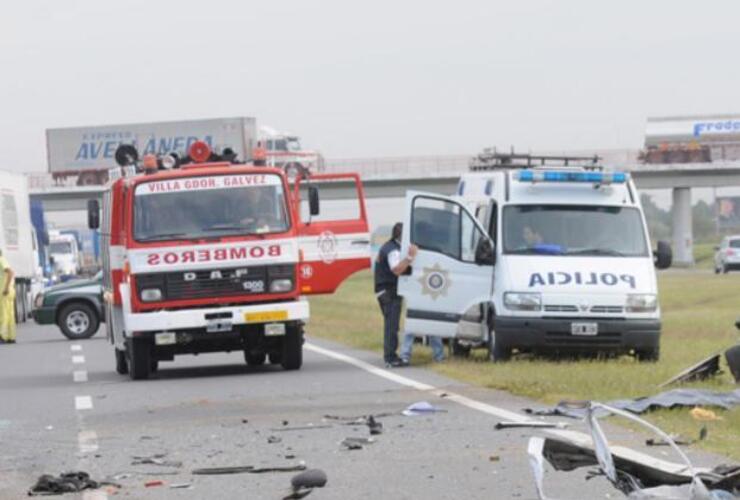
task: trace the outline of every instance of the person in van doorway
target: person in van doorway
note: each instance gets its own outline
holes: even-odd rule
[[[398,343],[398,334],[402,304],[402,299],[397,293],[398,279],[410,266],[418,250],[416,245],[411,244],[405,257],[401,258],[401,245],[402,223],[398,222],[393,226],[391,238],[380,248],[374,267],[374,283],[376,296],[384,319],[384,360],[387,367],[399,367],[407,364],[397,355]]]
[[[14,272],[0,250],[0,343],[5,343],[10,344],[15,343],[16,334],[15,315],[15,301]]]
[[[406,366],[410,364],[411,355],[414,342],[416,338],[414,334],[406,333],[404,336],[402,344],[400,357],[403,365]],[[435,362],[440,362],[445,360],[443,341],[441,337],[433,336],[428,336],[428,341],[433,353],[433,358]]]

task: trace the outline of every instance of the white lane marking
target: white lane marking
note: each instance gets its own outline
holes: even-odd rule
[[[73,351],[82,351],[82,346],[78,344],[74,344],[70,346],[70,350]]]
[[[479,401],[411,379],[372,365],[363,361],[307,342],[304,347],[311,351],[352,365],[377,376],[420,391],[427,392],[440,397],[444,394],[446,399],[453,401],[465,407],[510,421],[519,422],[538,421],[523,415]],[[685,473],[686,464],[679,464],[659,459],[636,450],[620,446],[613,445],[610,447],[613,455],[640,462],[659,468],[670,470],[677,474]],[[592,446],[591,436],[578,431],[549,429],[537,429],[554,436],[574,442],[584,447]]]
[[[86,370],[75,370],[73,373],[73,378],[74,382],[87,382],[88,380],[88,374]]]
[[[90,410],[93,408],[93,404],[91,396],[75,396],[75,406],[76,410]]]
[[[85,363],[85,357],[82,355],[74,355],[76,356],[72,356],[72,363],[75,364],[81,364]]]
[[[86,430],[79,432],[78,437],[78,445],[80,453],[89,453],[98,451],[97,435],[95,431]]]

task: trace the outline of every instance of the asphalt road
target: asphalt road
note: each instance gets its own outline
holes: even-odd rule
[[[0,345],[0,498],[22,498],[40,474],[84,469],[96,479],[110,478],[121,485],[115,497],[192,499],[215,498],[279,499],[289,493],[291,472],[203,476],[190,474],[195,468],[229,466],[281,467],[302,464],[324,470],[328,476],[327,486],[310,494],[313,499],[385,498],[389,499],[536,498],[526,451],[530,430],[494,431],[493,426],[499,418],[439,395],[444,390],[518,413],[534,403],[505,393],[466,386],[417,367],[386,371],[372,354],[309,339],[302,371],[286,372],[271,366],[247,368],[240,353],[178,357],[174,363],[161,363],[156,379],[134,382],[114,372],[113,350],[101,333],[87,341],[69,342],[54,328],[27,324],[20,327],[17,345]],[[546,477],[546,491],[558,498],[617,498],[621,495],[601,478],[585,481],[586,469],[567,473],[550,471]],[[384,430],[373,443],[351,452],[339,444],[349,436],[370,437],[367,426],[341,424],[325,415],[347,417],[393,413],[380,418]],[[398,412],[414,402],[427,400],[445,411],[431,415],[406,418]],[[644,437],[613,428],[608,437],[621,444],[634,445]],[[135,456],[153,456],[182,465],[132,465]],[[699,464],[713,465],[722,459],[703,454],[692,454]],[[144,487],[151,480],[163,480],[162,486]],[[190,489],[172,489],[171,484],[190,484]],[[350,363],[329,352],[352,357]],[[414,386],[417,382],[440,390]],[[295,431],[292,427],[316,427]],[[106,498],[88,494],[83,498]]]

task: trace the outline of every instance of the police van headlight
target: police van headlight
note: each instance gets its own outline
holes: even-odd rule
[[[290,279],[275,279],[270,282],[269,290],[273,293],[279,293],[288,292],[293,289],[293,281]]]
[[[518,311],[539,311],[541,308],[541,293],[508,292],[504,294],[504,304],[507,309]]]
[[[140,294],[142,302],[151,302],[160,301],[162,298],[162,291],[157,288],[148,288],[142,290]]]
[[[653,294],[629,294],[627,297],[625,311],[631,313],[639,313],[656,312],[658,302],[657,299],[657,295]]]

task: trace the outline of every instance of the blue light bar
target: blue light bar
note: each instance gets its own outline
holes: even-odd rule
[[[597,184],[626,183],[627,179],[627,174],[622,172],[603,172],[581,171],[565,171],[522,170],[515,173],[515,178],[522,182],[579,182]]]

